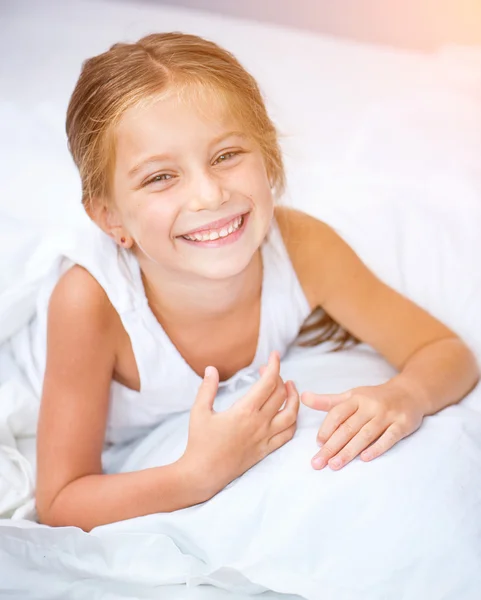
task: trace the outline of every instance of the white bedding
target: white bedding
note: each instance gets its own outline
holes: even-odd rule
[[[321,415],[302,406],[297,433],[292,441],[247,472],[207,503],[169,514],[158,514],[97,528],[89,535],[76,528],[54,529],[24,522],[0,521],[0,580],[5,588],[29,594],[28,598],[86,598],[98,585],[126,598],[130,589],[133,597],[165,597],[159,585],[186,583],[190,586],[208,583],[228,590],[252,594],[268,590],[299,595],[309,600],[371,600],[380,598],[478,600],[481,578],[481,413],[461,404],[425,420],[421,430],[398,445],[385,456],[367,465],[358,460],[339,472],[313,471],[309,459],[316,450],[315,435]],[[366,347],[340,354],[323,354],[319,349],[294,351],[283,365],[283,375],[294,378],[301,389],[312,388],[338,392],[349,386],[382,382],[392,373],[389,367]],[[181,414],[155,430],[120,462],[122,471],[172,462],[181,455],[186,443],[188,414]],[[225,410],[237,396],[227,395],[216,400],[216,410]],[[472,398],[481,406],[479,390]],[[112,455],[105,460],[107,465],[118,458]]]
[[[289,180],[288,201],[324,219],[337,228],[379,275],[448,323],[469,342],[481,360],[481,239],[478,233],[481,222],[481,64],[479,51],[454,53],[450,50],[433,57],[371,47],[179,9],[119,2],[10,1],[0,10],[0,53],[9,59],[0,61],[0,411],[0,516],[15,515],[15,520],[0,520],[0,598],[159,598],[224,599],[223,588],[237,593],[230,600],[270,589],[265,599],[284,593],[318,600],[467,600],[479,600],[481,552],[481,390],[476,390],[460,404],[426,420],[420,431],[371,464],[354,463],[338,473],[312,471],[309,460],[316,450],[315,434],[323,415],[302,407],[296,438],[235,482],[208,503],[169,515],[156,515],[103,527],[88,535],[75,528],[50,529],[31,522],[35,466],[35,427],[38,404],[1,342],[30,316],[42,259],[24,273],[23,266],[40,239],[74,224],[80,216],[78,179],[65,147],[63,128],[65,108],[82,60],[120,39],[134,39],[152,30],[185,30],[210,37],[230,48],[259,79],[271,110],[284,133]],[[333,355],[318,349],[292,353],[283,364],[283,374],[296,380],[300,387],[336,392],[357,385],[384,381],[392,370],[365,347]],[[127,470],[173,461],[185,446],[187,413],[167,422],[135,448],[114,449],[104,457],[106,468]],[[235,397],[218,399],[218,409],[226,407]]]

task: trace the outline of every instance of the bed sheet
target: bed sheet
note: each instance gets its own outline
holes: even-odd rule
[[[316,450],[315,435],[323,415],[302,405],[294,440],[263,460],[206,503],[169,514],[152,515],[96,528],[89,535],[76,528],[48,528],[25,520],[0,522],[0,588],[22,597],[39,599],[88,597],[97,587],[118,597],[167,597],[163,586],[183,583],[190,588],[209,585],[237,594],[260,594],[266,591],[300,596],[308,600],[417,600],[424,598],[451,600],[478,600],[481,579],[481,415],[464,402],[425,420],[421,429],[372,463],[355,462],[339,472],[313,470],[309,460]],[[321,348],[292,350],[282,365],[282,376],[294,379],[300,390],[309,389],[336,393],[353,386],[380,383],[392,375],[392,369],[369,348],[362,346],[344,353],[327,353]],[[104,457],[104,467],[122,471],[166,464],[181,456],[187,439],[189,413],[181,413],[160,426],[124,455],[119,448]],[[226,410],[246,390],[240,389],[233,393],[219,395],[215,410]],[[470,399],[481,402],[480,390],[472,393]]]

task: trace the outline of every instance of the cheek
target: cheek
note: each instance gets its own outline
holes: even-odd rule
[[[257,186],[257,188],[252,190],[252,191],[249,195],[253,203],[256,210],[266,216],[272,215],[274,210],[275,203],[271,188],[267,185],[262,182],[262,184]]]
[[[244,174],[243,181],[243,186],[248,186],[248,197],[256,204],[259,209],[269,210],[274,204],[274,200],[267,175],[263,164],[261,161],[257,161],[251,168],[249,172]]]
[[[135,221],[134,229],[137,237],[141,240],[147,241],[154,238],[157,243],[165,241],[170,238],[173,226],[177,217],[178,212],[175,206],[170,203],[152,199],[145,202],[139,203],[133,216]]]

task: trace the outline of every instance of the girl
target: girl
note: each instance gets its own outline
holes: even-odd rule
[[[92,222],[67,244],[40,300],[36,336],[46,341],[43,386],[38,436],[37,508],[40,521],[52,525],[75,525],[87,530],[102,524],[151,513],[172,511],[206,501],[262,459],[294,437],[300,398],[294,384],[281,380],[279,359],[302,330],[310,335],[309,344],[330,340],[339,348],[359,339],[375,347],[400,373],[383,385],[355,389],[334,397],[305,392],[301,399],[306,405],[328,413],[317,435],[323,446],[312,462],[313,468],[340,468],[359,455],[368,462],[420,427],[423,417],[459,401],[475,384],[479,374],[472,353],[452,331],[378,280],[330,227],[303,213],[273,206],[284,190],[285,175],[276,131],[268,116],[257,84],[230,53],[197,36],[171,33],[150,35],[133,44],[117,44],[103,54],[86,61],[69,104],[66,124],[69,146],[82,180],[82,202]],[[183,456],[173,464],[131,473],[102,474],[101,457],[104,444],[135,440],[168,414],[191,410],[188,442]],[[231,389],[260,369],[262,375],[229,410],[217,413],[212,408],[219,386]],[[311,313],[320,319],[302,326]]]

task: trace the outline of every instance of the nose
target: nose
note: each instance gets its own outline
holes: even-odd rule
[[[192,189],[189,206],[190,210],[195,211],[205,210],[214,211],[218,210],[223,203],[227,201],[227,193],[216,176],[210,173],[202,172],[192,178]]]

